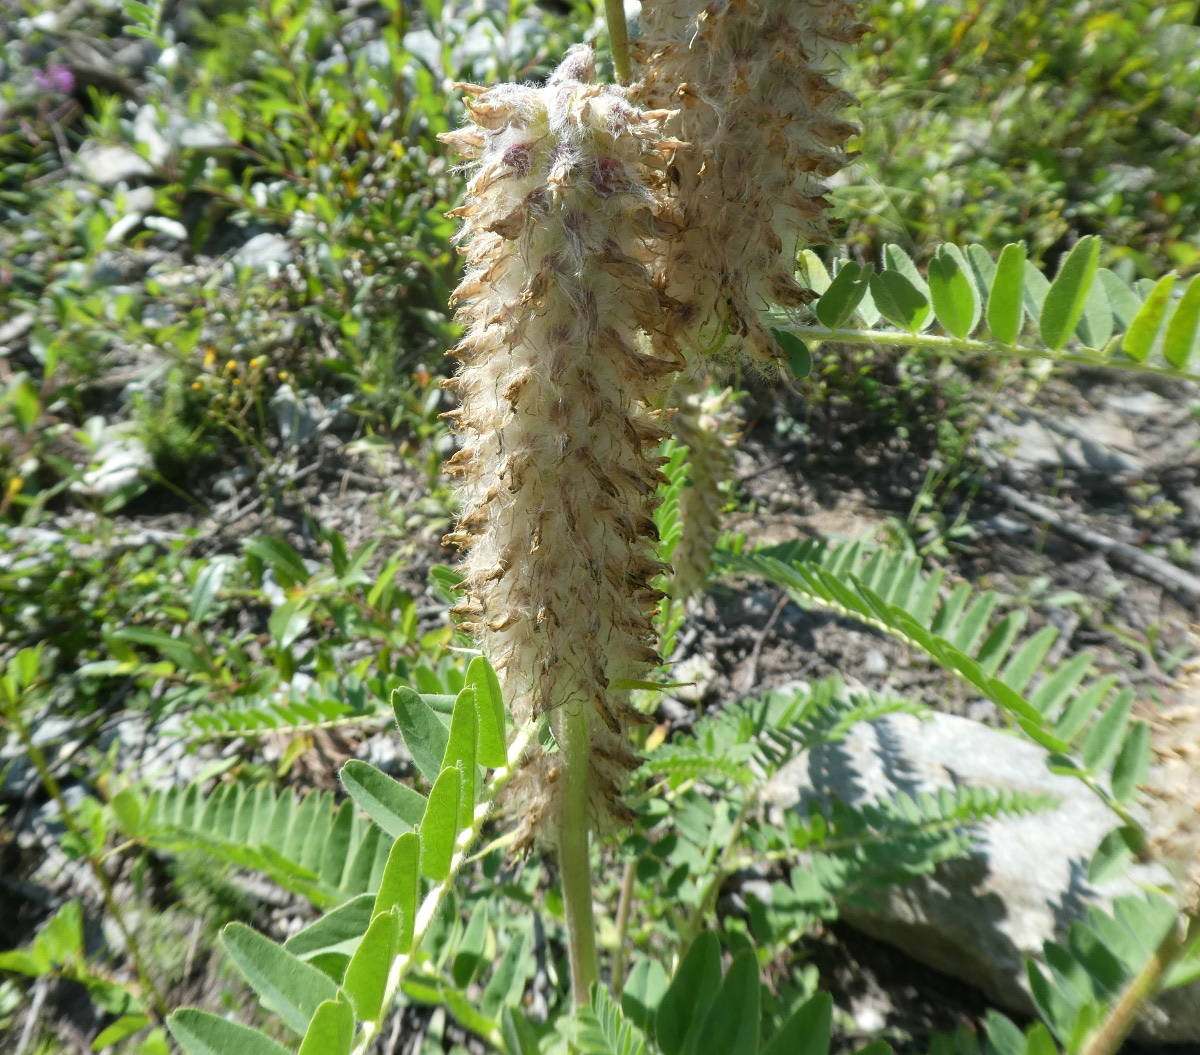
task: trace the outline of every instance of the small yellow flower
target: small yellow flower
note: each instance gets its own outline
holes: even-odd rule
[[[12,499],[23,489],[24,477],[17,475],[9,478],[6,488],[6,499]]]
[[[264,362],[264,357],[255,357],[250,360],[249,361],[248,365],[251,370],[257,370],[261,368]]]
[[[203,358],[203,365],[205,369],[211,369],[215,363],[217,354],[215,346],[210,345],[205,350]]]
[[[290,376],[289,372],[285,370],[278,371],[278,376],[279,380],[285,382],[289,380]]]
[[[193,382],[190,386],[191,390],[199,392],[203,390],[203,385],[201,381],[198,380]]]
[[[239,367],[237,362],[234,360],[228,360],[225,365],[225,370],[230,373],[236,373]]]
[[[235,387],[240,387],[242,383],[242,379],[236,377],[232,379],[232,385]]]

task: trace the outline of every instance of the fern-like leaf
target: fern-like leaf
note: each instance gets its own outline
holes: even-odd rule
[[[720,560],[727,573],[756,575],[784,587],[799,604],[830,609],[883,631],[920,650],[1002,708],[1030,738],[1050,752],[1048,763],[1055,771],[1079,777],[1125,820],[1130,821],[1125,805],[1137,788],[1131,775],[1143,772],[1149,756],[1149,742],[1144,723],[1130,721],[1132,692],[1119,688],[1115,676],[1096,677],[1094,657],[1083,653],[1056,667],[1045,663],[1058,632],[1050,626],[1024,637],[1025,615],[1018,609],[996,619],[999,597],[991,591],[979,592],[964,584],[944,592],[944,572],[923,573],[918,559],[859,542],[832,544],[809,540],[743,554],[723,553]]]
[[[1026,261],[1023,244],[1010,244],[995,259],[981,246],[939,245],[923,275],[900,246],[887,245],[880,269],[848,261],[835,268],[832,280],[818,257],[807,249],[801,256],[810,286],[822,294],[813,306],[816,325],[797,326],[780,316],[781,332],[812,342],[922,346],[947,355],[1047,359],[1058,363],[1110,367],[1200,381],[1200,275],[1185,283],[1169,274],[1143,292],[1126,284],[1115,272],[1099,267],[1100,239],[1086,235],[1068,252],[1051,280]],[[935,320],[942,333],[925,332]]]

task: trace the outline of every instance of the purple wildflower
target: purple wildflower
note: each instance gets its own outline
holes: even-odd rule
[[[69,94],[75,89],[75,76],[69,67],[61,64],[54,64],[49,66],[44,70],[37,71],[34,75],[36,85],[42,92],[65,95]]]

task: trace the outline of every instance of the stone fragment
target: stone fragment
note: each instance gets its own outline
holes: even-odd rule
[[[1059,801],[1055,808],[1028,815],[998,817],[981,826],[977,850],[972,855],[942,864],[931,874],[884,892],[871,907],[845,905],[842,916],[854,927],[896,946],[918,961],[977,986],[998,1006],[1022,1013],[1032,1013],[1023,959],[1040,954],[1044,941],[1061,939],[1068,925],[1094,904],[1109,908],[1116,897],[1138,893],[1144,885],[1171,883],[1161,866],[1135,864],[1123,878],[1097,886],[1087,882],[1088,865],[1101,840],[1119,824],[1114,815],[1079,781],[1049,772],[1042,749],[1018,737],[957,716],[936,713],[925,720],[909,715],[893,715],[854,727],[845,742],[813,748],[787,765],[768,786],[769,801],[785,806],[822,801],[832,796],[854,806],[881,800],[902,792],[910,795],[973,786],[1049,794]],[[1200,1042],[1200,986],[1200,981],[1165,994],[1139,1027],[1142,1037],[1171,1043]]]

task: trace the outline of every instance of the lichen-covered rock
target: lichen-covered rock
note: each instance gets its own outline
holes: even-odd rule
[[[774,341],[758,316],[768,305],[802,306],[812,295],[794,280],[797,246],[829,241],[824,180],[846,164],[845,142],[857,129],[840,115],[853,98],[832,82],[837,47],[857,41],[865,31],[850,0],[643,0],[641,35],[634,45],[640,79],[635,97],[646,106],[676,108],[666,127],[671,135],[689,145],[672,154],[664,192],[675,204],[676,233],[656,247],[656,276],[667,293],[683,305],[681,334],[694,348],[713,352],[729,334],[762,358],[777,358]]]
[[[462,406],[451,414],[464,442],[446,467],[457,478],[462,514],[448,541],[464,550],[465,598],[454,611],[495,666],[517,724],[545,714],[586,713],[590,751],[590,800],[593,822],[600,826],[629,815],[619,796],[625,775],[638,764],[625,730],[638,717],[617,685],[659,662],[651,619],[660,596],[651,583],[664,568],[654,558],[653,502],[661,474],[653,450],[665,434],[646,407],[661,403],[669,378],[682,363],[663,333],[651,355],[645,335],[663,328],[664,304],[639,253],[647,240],[661,233],[648,180],[672,146],[660,129],[666,114],[637,110],[621,87],[595,84],[591,49],[573,47],[545,86],[466,87],[470,124],[442,138],[472,161],[473,175],[458,214],[465,220],[460,238],[468,269],[452,300],[466,335],[451,353],[462,365],[447,386],[459,394]],[[518,846],[553,833],[558,805],[558,758],[535,747],[511,784],[507,810],[516,818]]]

